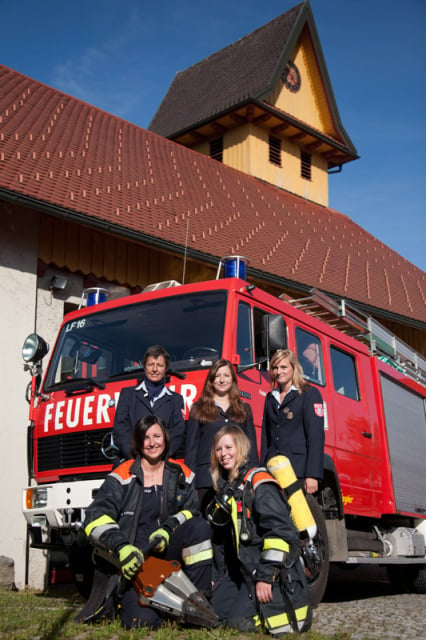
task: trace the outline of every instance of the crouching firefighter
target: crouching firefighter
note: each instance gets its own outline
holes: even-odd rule
[[[151,570],[145,573],[151,576],[154,564],[147,561],[156,556],[166,561],[174,561],[175,565],[181,564],[186,582],[200,596],[201,608],[207,612],[206,626],[211,626],[208,614],[211,585],[212,550],[210,525],[199,514],[197,497],[193,482],[193,474],[186,466],[166,457],[169,441],[169,434],[162,420],[156,416],[149,415],[142,418],[135,425],[132,436],[132,454],[134,458],[123,463],[114,469],[106,478],[86,512],[84,531],[97,552],[104,558],[110,554],[120,568],[121,577],[111,576],[106,594],[110,596],[114,577],[117,585],[113,594],[119,594],[119,609],[122,625],[126,628],[141,627],[158,628],[162,621],[162,613],[168,612],[168,607],[163,604],[167,596],[166,579],[161,585],[161,598],[141,596],[135,587],[138,578],[144,576],[144,560]],[[77,619],[85,623],[95,618],[89,608],[97,609],[102,608],[102,598],[95,594],[89,600],[83,612]],[[141,549],[153,548],[153,556],[146,558]]]
[[[243,431],[236,425],[226,425],[216,434],[212,450],[211,465],[213,483],[218,493],[207,508],[207,518],[219,534],[213,536],[213,540],[221,539],[221,547],[215,543],[215,562],[212,604],[221,622],[240,631],[252,631],[263,628],[276,637],[289,633],[306,631],[311,627],[312,617],[308,588],[300,556],[299,535],[291,520],[288,505],[279,484],[263,467],[250,468],[247,464],[250,443]]]

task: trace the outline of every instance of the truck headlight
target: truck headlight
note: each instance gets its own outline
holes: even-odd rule
[[[44,356],[48,353],[49,347],[47,343],[39,336],[34,333],[28,336],[25,341],[23,345],[22,351],[22,355],[23,359],[26,363],[31,362],[35,363],[41,361]]]
[[[48,502],[48,493],[47,488],[38,488],[30,488],[26,490],[25,500],[25,504],[27,509],[37,509],[42,508],[47,506]]]

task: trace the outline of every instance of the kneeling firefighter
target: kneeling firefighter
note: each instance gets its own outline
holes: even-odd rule
[[[214,529],[215,554],[214,584],[212,604],[221,622],[240,631],[252,631],[263,628],[276,637],[288,633],[307,631],[311,627],[312,617],[308,588],[300,555],[300,544],[299,535],[291,520],[289,506],[278,483],[264,467],[251,468],[247,463],[250,443],[243,431],[236,425],[226,425],[216,435],[212,449],[211,468],[213,483],[218,493],[207,508],[207,517]]]
[[[120,614],[123,627],[144,627],[157,628],[161,624],[163,612],[172,612],[175,616],[182,613],[183,622],[194,622],[199,625],[214,626],[217,620],[208,600],[211,589],[212,546],[210,525],[199,515],[197,497],[193,482],[193,474],[188,467],[167,457],[169,434],[162,420],[156,416],[149,415],[142,418],[135,425],[132,438],[132,454],[136,457],[121,464],[108,475],[87,510],[84,531],[93,545],[115,559],[121,569],[120,602]],[[168,560],[173,569],[181,565],[186,576],[184,593],[190,600],[190,607],[180,611],[170,605],[176,598],[176,584],[184,581],[177,576],[171,576],[164,580],[152,575],[158,564],[160,575]],[[142,550],[151,546],[163,562],[148,562]],[[161,589],[144,591],[143,583],[146,576],[150,585],[162,582]],[[84,622],[93,620],[89,605],[79,619]],[[92,601],[99,605],[96,593]],[[197,598],[190,598],[193,592],[197,593]],[[167,584],[172,588],[167,594]],[[141,581],[142,587],[136,589]]]

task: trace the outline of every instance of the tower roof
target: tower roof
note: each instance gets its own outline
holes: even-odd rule
[[[242,38],[183,71],[178,72],[149,126],[150,130],[176,141],[189,131],[195,131],[207,123],[250,104],[267,111],[270,115],[304,129],[309,129],[309,124],[296,121],[287,114],[275,110],[265,100],[276,88],[303,30],[308,30],[320,72],[329,108],[331,112],[336,133],[334,141],[328,140],[339,147],[340,163],[357,158],[357,152],[341,122],[309,2],[305,1]],[[315,137],[319,132],[309,131]]]

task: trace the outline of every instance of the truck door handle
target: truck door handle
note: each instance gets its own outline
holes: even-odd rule
[[[372,433],[370,432],[363,431],[362,434],[365,438],[372,439]]]

